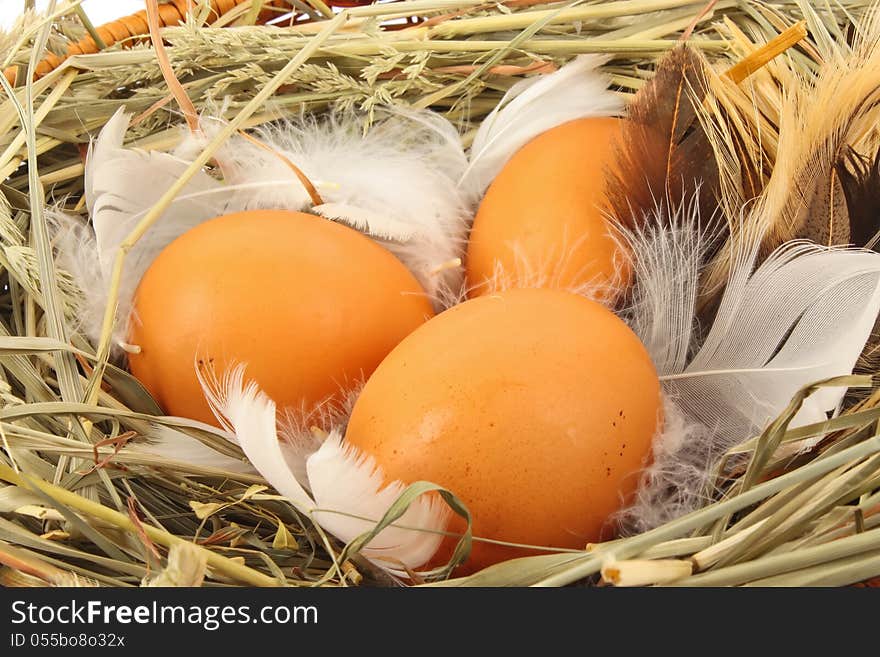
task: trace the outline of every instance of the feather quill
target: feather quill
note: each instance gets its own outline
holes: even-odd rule
[[[752,437],[777,416],[800,388],[821,379],[851,373],[880,312],[880,253],[825,247],[801,241],[786,242],[757,266],[763,235],[759,230],[740,230],[728,281],[712,325],[705,331],[696,331],[696,305],[700,271],[708,249],[699,229],[698,204],[669,209],[659,208],[652,220],[627,235],[636,259],[637,282],[626,317],[655,360],[667,399],[676,406],[678,419],[661,435],[636,508],[631,511],[636,526],[644,528],[656,519],[669,518],[661,507],[665,504],[684,512],[695,509],[706,494],[704,487],[715,461],[729,448]],[[837,408],[846,390],[824,389],[809,399],[795,419],[795,426],[823,420]]]
[[[581,118],[619,116],[623,114],[623,101],[608,88],[609,80],[598,68],[610,58],[597,55],[581,55],[554,73],[528,78],[517,83],[507,92],[498,105],[485,119],[475,136],[470,149],[470,161],[459,184],[477,200],[515,152],[538,135],[563,123]]]
[[[302,451],[288,449],[278,436],[275,404],[253,382],[245,383],[243,366],[238,366],[219,379],[200,371],[200,378],[207,397],[218,419],[233,432],[242,449],[262,476],[298,509],[343,542],[349,542],[372,528],[406,488],[400,481],[386,481],[381,469],[371,457],[344,443],[338,430],[332,431],[316,450],[306,456]],[[441,501],[433,496],[422,496],[414,502],[399,520],[379,533],[362,551],[365,557],[396,574],[403,575],[424,565],[438,550],[450,513]],[[304,470],[308,479],[302,482],[295,474]],[[305,464],[296,460],[305,457]]]

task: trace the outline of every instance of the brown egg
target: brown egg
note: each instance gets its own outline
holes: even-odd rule
[[[615,315],[597,303],[566,291],[547,289],[519,289],[469,300],[433,318],[401,342],[373,373],[356,402],[345,439],[375,457],[387,480],[427,480],[451,489],[472,511],[474,535],[509,542],[560,548],[578,548],[612,535],[606,521],[635,493],[638,472],[648,458],[661,411],[659,382],[652,363],[638,337]],[[536,553],[475,543],[469,571],[501,560]]]
[[[566,123],[541,134],[515,153],[489,187],[473,222],[466,257],[466,273],[471,297],[493,290],[527,286],[541,286],[574,289],[592,286],[598,298],[614,298],[617,288],[625,286],[629,278],[628,262],[610,233],[610,227],[604,213],[606,169],[613,164],[616,145],[623,122],[615,118],[585,118]]]
[[[215,423],[196,376],[196,359],[211,359],[218,374],[237,363],[247,364],[247,373],[280,407],[306,412],[322,401],[337,399],[343,389],[369,375],[394,346],[434,313],[426,295],[411,273],[391,253],[357,231],[322,218],[298,212],[261,210],[232,214],[210,220],[184,234],[161,252],[143,277],[136,294],[130,341],[142,350],[130,357],[131,370],[169,414]]]

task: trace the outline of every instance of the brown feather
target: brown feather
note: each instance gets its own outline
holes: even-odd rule
[[[849,214],[850,243],[862,247],[870,245],[874,250],[878,250],[877,237],[880,230],[880,149],[873,158],[863,156],[852,150],[838,164],[836,170],[841,183]]]
[[[814,71],[789,69],[784,60],[778,62],[776,80],[783,84],[775,101],[770,97],[754,104],[753,114],[766,117],[776,125],[776,136],[771,151],[772,172],[755,200],[744,207],[743,224],[763,232],[762,255],[766,256],[781,244],[796,238],[808,239],[824,245],[846,245],[857,241],[855,226],[860,222],[849,217],[852,204],[847,202],[846,175],[842,174],[839,164],[852,147],[865,148],[880,120],[880,11],[872,10],[851,48],[836,41],[833,35],[823,29],[814,9],[803,3],[813,35],[812,41],[801,41],[804,51],[813,51],[818,65]],[[709,306],[726,280],[730,265],[730,249],[725,245],[707,268],[700,303],[701,309]]]
[[[700,106],[707,93],[706,74],[702,58],[683,43],[659,60],[654,78],[638,92],[630,105],[614,167],[609,177],[608,199],[612,216],[625,225],[635,225],[659,203],[668,202],[673,207],[690,198],[700,189],[700,206],[705,218],[715,215],[718,203],[718,171],[713,151],[699,118]]]
[[[851,243],[850,217],[842,183],[836,166],[814,178],[811,185],[806,187],[808,195],[801,200],[799,222],[800,226],[795,234],[796,238],[807,239],[826,246],[846,245]]]
[[[870,141],[880,117],[880,12],[873,10],[851,49],[829,40],[831,50],[825,57],[814,76],[806,77],[786,95],[781,111],[779,150],[760,218],[768,227],[764,246],[766,253],[792,238],[806,238],[825,245],[845,245],[854,242],[850,227],[851,222],[844,184],[847,175],[841,169],[841,163],[846,163],[852,148],[863,149]]]
[[[837,164],[836,171],[845,197],[849,215],[849,242],[856,246],[871,248],[876,251],[880,249],[877,238],[880,231],[880,149],[873,158],[862,155],[851,149],[845,157]],[[873,373],[880,370],[880,319],[879,317],[871,336],[858,362],[856,371],[862,373]]]

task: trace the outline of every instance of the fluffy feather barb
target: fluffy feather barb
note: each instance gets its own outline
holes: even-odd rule
[[[157,455],[167,459],[182,463],[196,464],[232,473],[254,474],[255,470],[248,461],[232,457],[215,450],[196,439],[184,433],[163,425],[154,425],[150,436],[152,440],[148,443],[141,443],[134,445],[132,449]]]
[[[333,431],[316,451],[306,456],[304,465],[296,462],[298,451],[288,449],[278,438],[275,404],[253,383],[244,383],[244,367],[238,366],[220,381],[202,372],[202,386],[219,420],[231,428],[245,453],[260,473],[301,512],[310,516],[326,530],[347,543],[373,528],[406,487],[399,481],[386,482],[381,469],[371,457],[344,443],[338,431]],[[397,523],[384,529],[362,551],[366,557],[398,574],[423,566],[436,552],[449,518],[449,511],[438,498],[423,496],[415,501]],[[293,473],[307,472],[308,481],[299,481]]]
[[[658,505],[672,505],[684,512],[697,507],[704,493],[703,487],[716,460],[731,447],[757,434],[769,422],[777,416],[799,389],[818,380],[851,373],[880,312],[880,253],[823,247],[803,242],[785,243],[756,268],[763,234],[755,229],[740,229],[729,279],[711,328],[698,332],[694,312],[699,279],[708,237],[696,231],[697,216],[681,209],[671,218],[660,208],[651,228],[629,235],[636,247],[638,281],[628,321],[647,346],[657,365],[666,395],[676,406],[689,437],[685,442],[665,431],[646,487],[641,496],[640,527],[649,524],[647,518],[665,518]],[[811,397],[795,419],[795,426],[823,420],[839,405],[845,390],[824,389]],[[696,476],[682,476],[683,471],[693,471],[696,463],[703,466]],[[659,229],[664,222],[672,222],[672,229]]]
[[[443,267],[461,257],[469,212],[469,200],[456,184],[467,163],[458,134],[449,122],[432,112],[412,112],[400,110],[365,131],[355,115],[332,116],[324,123],[307,117],[263,131],[265,148],[241,137],[233,137],[216,156],[225,178],[221,183],[202,170],[180,193],[167,210],[127,254],[119,296],[116,345],[124,343],[135,289],[153,260],[174,239],[208,219],[228,213],[257,208],[309,209],[330,219],[345,223],[379,241],[407,265],[434,299],[449,298],[461,287],[462,267]],[[98,341],[112,268],[121,244],[190,163],[190,157],[206,135],[190,136],[173,154],[125,148],[123,144],[130,117],[120,109],[106,125],[90,149],[85,175],[85,194],[92,227],[80,227],[74,219],[56,214],[56,241],[61,266],[72,272],[87,298],[81,313],[84,333]],[[324,203],[312,209],[310,195],[284,159],[295,163],[318,188]],[[216,129],[216,123],[204,118],[205,135]]]
[[[462,255],[469,213],[467,197],[456,185],[467,163],[459,136],[450,122],[433,112],[396,110],[365,130],[361,119],[354,115],[332,115],[324,121],[306,117],[297,122],[288,122],[263,131],[259,137],[268,148],[262,148],[241,138],[233,138],[218,156],[227,184],[244,189],[234,199],[239,208],[273,208],[308,209],[362,231],[383,244],[405,263],[434,298],[447,288],[459,287],[461,268],[437,276],[434,272],[439,266]],[[315,186],[325,203],[311,208],[310,197],[296,175],[279,155],[296,164]],[[248,185],[266,180],[285,181],[283,185],[249,191]]]
[[[75,226],[75,220],[54,214],[59,229],[56,233],[56,243],[62,266],[74,275],[79,286],[86,294],[86,303],[82,314],[83,330],[94,341],[98,340],[112,269],[120,246],[148,211],[182,174],[190,162],[166,153],[125,148],[123,144],[130,117],[121,108],[107,123],[90,149],[85,172],[85,196],[93,228]],[[124,341],[135,289],[146,270],[158,254],[174,239],[205,220],[223,213],[228,198],[220,184],[204,172],[199,172],[163,216],[127,254],[120,288],[117,329],[114,335],[117,346]]]

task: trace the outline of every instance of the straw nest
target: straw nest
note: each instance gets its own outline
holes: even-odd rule
[[[215,431],[193,422],[164,417],[137,381],[77,333],[73,310],[78,291],[67,274],[54,266],[44,207],[55,202],[71,213],[83,212],[83,148],[121,105],[141,115],[129,135],[140,148],[168,149],[181,138],[180,121],[152,49],[139,37],[94,28],[75,3],[61,4],[51,16],[25,15],[14,31],[0,37],[4,90],[0,119],[0,507],[0,584],[29,586],[246,585],[405,585],[357,554],[358,544],[341,546],[255,477],[160,459],[136,448],[160,425],[172,426],[229,454],[238,452]],[[690,44],[726,68],[804,19],[813,36],[844,42],[872,3],[844,0],[819,11],[794,0],[766,4],[741,0],[633,0],[587,3],[461,0],[406,0],[334,11],[321,1],[197,3],[185,23],[164,30],[174,70],[199,110],[207,108],[244,128],[303,111],[356,107],[368,117],[373,108],[392,102],[441,111],[458,126],[465,143],[508,88],[524,75],[549,70],[584,52],[612,55],[605,68],[619,93],[629,98],[652,77],[654,62],[687,32]],[[840,413],[822,424],[788,428],[802,400],[817,388],[808,388],[759,436],[747,436],[719,465],[704,508],[647,532],[575,551],[548,553],[504,563],[462,579],[435,582],[431,585],[565,585],[581,582],[626,585],[847,585],[880,575],[880,435],[880,390],[869,373],[817,384],[859,388]],[[824,44],[805,40],[789,53],[787,65],[810,73]],[[296,14],[271,28],[255,24],[279,17],[290,4]],[[89,38],[99,52],[84,55]],[[42,73],[29,82],[28,69]]]

